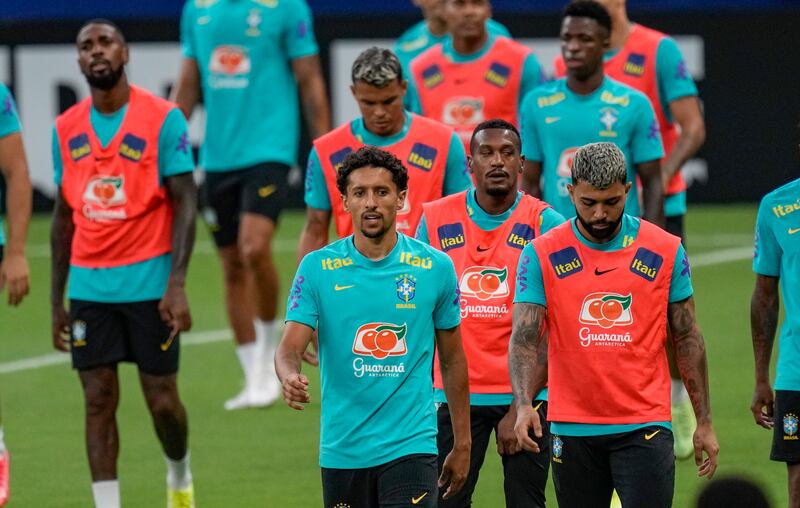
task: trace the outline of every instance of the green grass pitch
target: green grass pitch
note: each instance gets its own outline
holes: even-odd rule
[[[321,505],[320,473],[317,463],[319,423],[319,383],[317,369],[305,368],[312,381],[313,401],[302,413],[290,410],[281,403],[265,410],[225,412],[221,403],[240,389],[241,374],[231,341],[217,331],[225,329],[220,266],[204,228],[199,225],[198,244],[190,266],[188,290],[194,321],[192,344],[183,344],[180,389],[190,417],[190,446],[198,507],[301,507]],[[65,362],[8,372],[14,361],[54,354],[50,341],[48,217],[36,217],[31,226],[28,252],[32,274],[32,293],[20,308],[12,309],[0,304],[0,402],[12,467],[10,507],[83,507],[91,505],[90,477],[84,447],[82,398],[77,376]],[[776,506],[787,505],[785,466],[768,461],[770,433],[754,425],[749,409],[753,380],[753,364],[749,330],[749,300],[754,278],[746,252],[751,244],[756,210],[754,206],[693,207],[688,215],[689,247],[699,322],[707,340],[714,422],[721,446],[719,474],[745,473],[765,487]],[[124,507],[162,507],[165,497],[165,464],[139,389],[135,368],[121,366],[122,394],[118,415],[122,449],[118,467]],[[294,271],[296,243],[302,223],[301,212],[285,214],[275,247],[284,296]],[[476,507],[502,507],[502,471],[495,449],[490,447],[473,500]],[[693,461],[681,461],[677,467],[675,507],[689,507],[705,480],[697,478]],[[548,506],[556,506],[551,479],[548,488]]]

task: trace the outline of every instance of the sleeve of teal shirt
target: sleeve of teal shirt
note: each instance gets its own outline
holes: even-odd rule
[[[523,65],[519,96],[519,103],[522,103],[523,99],[534,89],[546,81],[546,77],[538,59],[534,53],[530,53],[527,57]]]
[[[538,136],[535,119],[535,110],[536,98],[533,93],[529,93],[522,102],[522,106],[520,110],[520,133],[522,136],[522,153],[527,159],[532,161],[541,162],[543,158],[540,142]]]
[[[693,288],[691,282],[691,271],[688,256],[682,244],[679,244],[676,254],[671,277],[671,281],[669,295],[669,303],[680,302],[692,296],[693,292]]]
[[[453,132],[449,146],[443,185],[443,195],[451,195],[462,191],[470,187],[472,183],[468,171],[466,156],[463,145],[455,132]]]
[[[0,137],[4,137],[21,130],[20,123],[15,102],[9,90],[4,84],[0,83]]]
[[[565,222],[566,220],[562,215],[552,208],[548,207],[542,211],[540,218],[541,222],[540,229],[541,234],[547,233],[548,231]]]
[[[315,148],[312,147],[308,158],[305,181],[304,201],[307,206],[321,210],[331,210],[332,208],[326,182],[322,170],[321,163]]]
[[[195,0],[186,0],[181,16],[180,27],[181,50],[184,57],[195,59],[197,58],[196,45],[194,38],[194,28],[196,24],[196,13]]]
[[[421,115],[422,114],[420,102],[413,77],[409,75],[406,80],[408,84],[406,93],[403,100],[403,104],[407,110]],[[410,70],[410,63],[409,68]]]
[[[502,24],[495,20],[490,18],[486,22],[486,28],[489,33],[493,35],[506,37],[508,38],[512,38],[512,36],[507,28]]]
[[[656,57],[656,70],[660,97],[665,105],[682,97],[698,95],[698,91],[681,53],[675,41],[669,37],[662,39],[658,47]]]
[[[286,49],[288,58],[291,60],[318,54],[319,50],[314,33],[312,13],[305,0],[295,0],[286,7],[290,7],[284,34],[284,46]]]
[[[631,94],[631,107],[635,107],[639,110],[636,113],[636,121],[631,142],[631,155],[633,164],[638,164],[661,159],[664,155],[659,126],[652,106],[647,98],[640,94],[635,95]]]
[[[453,328],[460,324],[460,296],[457,278],[453,262],[446,254],[436,251],[437,258],[434,262],[439,266],[437,271],[439,272],[441,277],[439,294],[433,315],[434,325],[435,329],[446,330]]]
[[[294,321],[316,329],[319,316],[319,301],[316,282],[316,278],[318,274],[316,261],[312,252],[304,257],[298,268],[290,289],[286,307],[286,316],[285,321]]]
[[[514,303],[528,303],[546,306],[546,297],[543,278],[542,269],[535,251],[531,243],[524,247],[518,262],[517,275]]]
[[[188,125],[181,111],[176,107],[168,113],[161,128],[159,135],[158,165],[160,178],[164,178],[194,171],[194,162],[192,148],[188,135]]]
[[[780,276],[780,271],[782,251],[775,237],[771,224],[773,214],[766,198],[764,198],[760,205],[756,222],[755,237],[755,245],[753,263],[753,271],[757,274],[776,277]]]
[[[427,228],[426,219],[424,213],[421,216],[415,235],[416,239],[427,244],[430,244],[430,240],[427,232]]]
[[[61,159],[61,155],[57,131],[54,124],[52,131],[52,142],[51,146],[53,165],[53,178],[55,185],[60,186],[62,182],[63,167],[63,163]]]

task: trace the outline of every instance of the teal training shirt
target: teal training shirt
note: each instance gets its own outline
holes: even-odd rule
[[[450,142],[443,183],[443,195],[448,195],[463,191],[471,186],[471,180],[467,170],[466,156],[463,145],[454,131]],[[316,148],[312,147],[308,159],[306,173],[304,199],[307,206],[321,210],[331,210],[331,204],[326,182]],[[379,147],[384,147],[400,142],[408,133],[411,123],[411,115],[406,112],[406,119],[402,130],[397,134],[386,137],[378,136],[367,130],[361,117],[355,119],[350,122],[351,131],[355,137],[367,145]]]
[[[17,132],[20,132],[21,128],[15,102],[9,90],[4,84],[0,82],[0,138],[4,137]],[[5,244],[2,218],[0,218],[0,247]],[[2,207],[2,196],[0,193],[0,207]]]
[[[205,139],[201,149],[200,164],[206,171],[229,171],[265,162],[276,162],[291,165],[296,164],[300,127],[298,90],[291,64],[292,60],[318,54],[318,49],[314,35],[311,11],[304,0],[188,0],[184,8],[181,21],[181,39],[183,56],[196,60],[199,69],[206,116]]]
[[[778,355],[774,388],[778,390],[800,391],[800,178],[769,193],[762,199],[758,213],[755,234],[755,253],[753,261],[753,272],[764,276],[779,277],[785,316],[780,329]]]
[[[575,211],[567,190],[567,184],[571,182],[571,159],[578,148],[589,143],[598,142],[614,142],[624,154],[628,167],[628,181],[635,182],[628,196],[625,212],[635,216],[641,215],[636,179],[635,164],[659,160],[663,155],[663,147],[655,114],[649,100],[645,95],[621,83],[606,77],[598,89],[587,95],[580,95],[571,91],[563,78],[539,87],[525,98],[521,110],[522,151],[528,160],[542,162],[543,199],[565,217],[575,217]]]
[[[444,253],[399,233],[397,244],[385,258],[375,262],[358,252],[350,235],[304,257],[291,287],[287,305],[286,319],[317,329],[319,341],[321,392],[320,466],[327,468],[351,469],[377,466],[410,454],[437,454],[436,436],[437,432],[436,413],[433,401],[432,368],[436,330],[452,329],[461,322],[456,276],[452,261]]]
[[[523,64],[518,101],[520,105],[526,95],[546,81],[546,76],[535,54],[529,53]],[[459,54],[453,46],[451,37],[446,38],[442,43],[442,51],[445,57],[456,63],[469,63],[482,57],[491,49],[497,39],[496,35],[490,33],[484,46],[476,52],[468,55]],[[413,79],[409,79],[407,92],[403,102],[411,111],[421,114],[421,103]]]
[[[133,264],[110,268],[90,268],[70,266],[68,277],[68,287],[67,294],[69,299],[106,303],[119,303],[143,301],[159,299],[163,296],[171,269],[171,254],[166,254]],[[191,147],[185,142],[188,137],[188,128],[185,118],[177,107],[169,112],[160,128],[158,152],[158,164],[161,180],[168,177],[194,171],[194,161]],[[117,132],[124,118],[128,108],[127,104],[119,110],[109,115],[100,114],[93,106],[90,112],[90,120],[96,135],[102,146],[107,146]],[[55,126],[52,135],[52,149],[55,183],[60,187],[63,170],[63,165]]]
[[[524,284],[518,284],[514,303],[526,303],[547,306],[541,265],[532,245],[528,244],[524,249],[520,257],[520,267],[524,263],[526,270],[520,270],[516,273],[524,273]],[[671,429],[671,422],[652,422],[640,424],[605,425],[562,422],[551,422],[551,433],[572,436],[587,436],[604,435],[628,432],[654,425]],[[606,243],[600,244],[589,241],[579,232],[576,219],[571,220],[573,233],[584,245],[592,249],[607,252],[618,251],[636,240],[641,222],[639,218],[624,214],[620,230],[615,237]],[[668,299],[670,303],[679,302],[692,296],[691,272],[688,257],[683,246],[679,244],[672,272]]]
[[[480,207],[475,196],[476,191],[473,187],[466,195],[466,204],[469,217],[479,228],[485,231],[491,231],[501,226],[509,218],[516,208],[523,194],[519,190],[514,204],[506,211],[497,215],[491,215]],[[513,399],[513,394],[509,393],[505,394],[470,393],[470,404],[477,406],[510,405]],[[540,230],[542,234],[557,226],[566,220],[552,208],[545,208],[540,215],[541,221]],[[416,233],[416,238],[426,244],[430,244],[424,212]],[[438,403],[446,403],[447,401],[443,390],[434,389],[434,400]],[[534,398],[538,400],[547,400],[547,387]]]

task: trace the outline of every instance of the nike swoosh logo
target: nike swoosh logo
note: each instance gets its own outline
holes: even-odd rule
[[[545,119],[545,123],[547,124],[551,124],[557,122],[562,118],[560,117],[546,117]]]
[[[484,252],[490,249],[491,248],[482,248],[479,246],[477,246],[477,251],[480,252]]]
[[[792,235],[798,232],[800,232],[800,228],[791,229],[791,227],[788,231],[788,234]]]
[[[614,268],[602,271],[597,268],[595,268],[595,275],[599,276],[610,272],[615,270],[619,267],[614,267]]]
[[[276,186],[274,185],[270,185],[260,188],[259,187],[258,193],[261,198],[265,198],[272,194],[276,191]]]
[[[427,496],[428,492],[424,492],[423,494],[418,497],[412,497],[411,501],[413,505],[415,505],[419,504],[420,501]]]
[[[171,334],[167,341],[161,344],[160,345],[160,349],[165,352],[169,349],[175,337],[175,335]]]
[[[348,289],[354,287],[354,285],[351,285],[341,286],[337,284],[335,286],[335,291],[340,291]]]
[[[649,434],[645,434],[645,439],[649,441],[650,440],[661,431],[659,430],[657,430]]]
[[[543,402],[544,401],[540,401],[537,405],[533,407],[534,411],[538,411],[541,406],[542,406]]]

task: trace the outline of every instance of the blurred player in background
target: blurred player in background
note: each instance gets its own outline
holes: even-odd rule
[[[18,306],[29,291],[29,270],[25,255],[25,245],[32,204],[32,190],[17,111],[13,97],[4,84],[0,83],[0,171],[6,183],[6,193],[8,197],[7,212],[9,219],[9,236],[7,246],[5,242],[2,220],[0,223],[0,291],[6,290],[8,294],[7,300],[9,305]],[[10,463],[9,453],[5,446],[2,419],[0,419],[0,506],[4,506],[9,498]]]
[[[53,345],[63,352],[71,349],[73,366],[79,373],[85,400],[86,442],[96,508],[119,508],[120,496],[117,469],[119,438],[115,414],[120,399],[117,363],[125,361],[136,363],[142,390],[167,462],[167,507],[194,507],[193,483],[189,463],[187,415],[176,388],[180,346],[178,333],[192,327],[184,283],[194,239],[197,200],[193,174],[194,165],[185,118],[175,105],[129,83],[124,69],[129,57],[126,41],[117,26],[106,20],[89,20],[77,35],[78,64],[90,87],[91,95],[57,117],[53,135],[54,178],[57,188],[51,235],[52,257],[51,292]],[[64,290],[69,277],[69,315],[63,306]]]
[[[800,506],[800,442],[798,438],[798,427],[800,420],[800,316],[800,178],[767,194],[761,201],[756,223],[753,269],[756,274],[755,286],[751,301],[751,326],[755,365],[756,383],[751,407],[756,423],[774,431],[770,459],[787,463],[789,506]],[[780,292],[784,299],[784,319],[780,332],[774,391],[770,384],[770,365],[780,309]]]
[[[467,476],[471,447],[467,368],[461,344],[458,288],[453,264],[446,255],[395,230],[396,211],[402,209],[409,179],[401,162],[391,154],[375,147],[363,147],[345,158],[336,183],[353,224],[354,234],[307,255],[300,264],[287,303],[286,327],[275,359],[286,403],[295,410],[310,402],[308,378],[301,373],[301,358],[315,329],[319,334],[322,395],[320,459],[325,507],[436,506],[438,487],[446,488],[445,499],[459,492]],[[446,394],[450,402],[455,441],[437,481],[436,413],[432,398],[432,367],[436,345]]]
[[[401,63],[405,74],[409,76],[410,68],[410,63],[414,58],[433,45],[443,42],[448,34],[447,23],[443,13],[446,0],[412,0],[413,4],[419,7],[423,16],[423,20],[417,23],[403,33],[396,41],[394,51]],[[486,19],[486,31],[491,34],[510,38],[511,34],[503,25],[492,19]]]
[[[224,404],[228,410],[268,406],[280,397],[280,387],[275,376],[273,358],[277,344],[276,319],[278,280],[271,247],[280,214],[288,199],[288,173],[296,163],[300,131],[299,120],[298,89],[311,137],[317,138],[330,130],[330,113],[313,30],[312,16],[305,0],[289,0],[258,2],[187,0],[181,22],[181,37],[184,62],[174,93],[175,100],[188,118],[201,97],[206,110],[205,137],[201,150],[200,164],[207,174],[202,192],[205,219],[212,233],[221,258],[224,275],[226,308],[237,346],[237,354],[245,376],[245,389]]]
[[[390,50],[373,47],[361,53],[353,64],[351,89],[362,115],[316,140],[309,156],[305,187],[306,223],[301,235],[298,258],[327,244],[329,224],[333,216],[338,236],[342,238],[353,233],[352,219],[343,206],[340,193],[336,185],[337,171],[348,154],[365,145],[376,146],[391,153],[405,163],[408,173],[409,187],[403,207],[397,214],[397,230],[407,235],[414,235],[421,214],[423,203],[467,189],[471,183],[467,171],[465,154],[461,143],[453,129],[430,119],[405,111],[402,104],[407,85],[398,59]]]
[[[604,56],[604,68],[606,75],[646,94],[653,105],[659,124],[665,155],[661,162],[662,183],[665,190],[664,208],[666,231],[682,238],[685,246],[684,218],[686,211],[686,186],[679,169],[698,152],[705,139],[705,125],[696,87],[678,47],[674,40],[662,33],[629,21],[625,0],[598,0],[608,11],[612,20],[610,45]],[[693,453],[692,436],[695,425],[691,403],[682,382],[671,350],[669,350],[670,370],[672,381],[672,406],[676,456],[687,459]],[[566,73],[563,57],[557,57],[555,61],[556,76],[563,77]]]
[[[409,92],[411,110],[453,127],[459,135],[468,155],[471,136],[474,129],[481,121],[498,117],[518,126],[518,110],[523,97],[531,90],[543,82],[544,78],[539,62],[528,48],[506,37],[494,35],[487,30],[487,21],[491,15],[490,0],[446,0],[443,11],[450,34],[443,42],[428,49],[411,62],[411,81]]]
[[[544,203],[518,191],[518,177],[522,170],[521,142],[517,129],[505,120],[493,119],[479,124],[473,134],[470,167],[475,179],[475,187],[467,191],[425,204],[417,238],[446,253],[453,260],[459,280],[462,337],[469,370],[472,438],[473,442],[470,472],[465,488],[450,500],[440,499],[439,506],[469,506],[491,435],[494,429],[498,452],[502,458],[505,478],[504,487],[507,507],[545,507],[545,485],[549,469],[549,454],[522,451],[514,433],[516,410],[513,404],[508,371],[508,345],[511,332],[513,299],[517,276],[516,269],[520,253],[526,243],[564,221],[563,217]],[[442,383],[441,374],[434,361],[434,400],[438,405],[438,438],[440,467],[453,442],[449,410]],[[546,389],[534,398],[534,406],[546,421]],[[538,444],[547,451],[549,438],[546,429]]]
[[[509,358],[511,379],[517,406],[517,436],[525,449],[537,451],[539,446],[528,436],[532,427],[536,436],[543,435],[539,416],[530,405],[534,394],[547,382],[549,389],[548,418],[550,422],[552,468],[560,508],[607,507],[616,488],[624,507],[671,507],[674,490],[675,461],[670,420],[670,381],[666,355],[667,327],[671,327],[681,373],[690,394],[698,423],[694,436],[694,454],[699,476],[714,476],[719,446],[712,426],[705,343],[696,322],[689,261],[678,237],[623,211],[631,188],[623,153],[614,143],[604,142],[582,146],[575,155],[569,191],[578,216],[525,246],[517,273],[525,273],[517,283]]]
[[[524,99],[521,112],[522,122],[523,152],[526,156],[523,184],[526,191],[543,199],[565,217],[575,217],[575,209],[567,189],[572,177],[570,167],[575,153],[580,146],[593,142],[608,141],[615,143],[624,153],[629,166],[628,179],[633,183],[638,175],[642,183],[642,208],[635,185],[626,205],[626,213],[644,218],[659,225],[663,224],[663,191],[660,175],[659,160],[664,154],[655,115],[647,97],[632,88],[605,77],[602,62],[611,32],[611,20],[607,12],[600,4],[590,1],[579,1],[568,5],[564,11],[560,35],[562,52],[568,67],[567,76],[538,88]],[[540,190],[540,177],[544,188]]]

